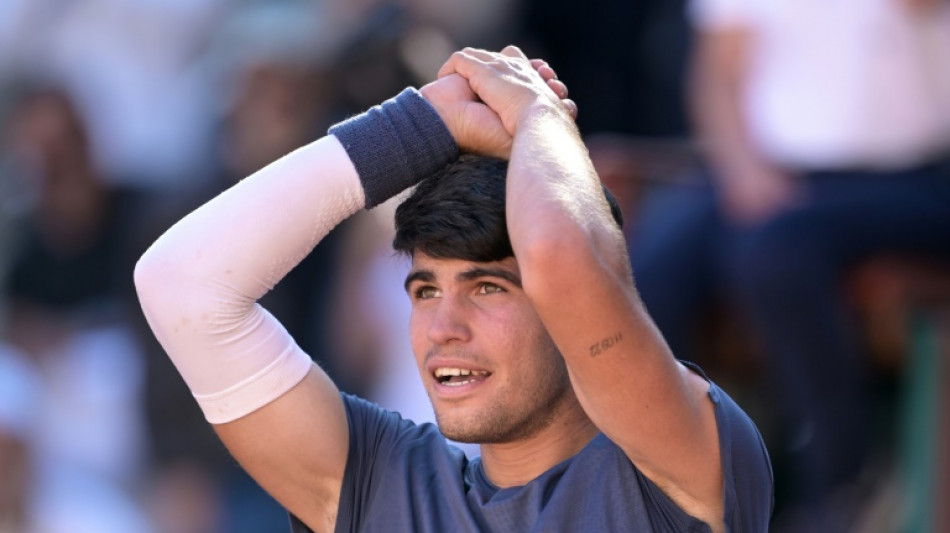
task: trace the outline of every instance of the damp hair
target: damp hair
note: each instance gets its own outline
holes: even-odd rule
[[[438,172],[420,182],[412,193],[397,209],[395,215],[396,234],[393,243],[395,251],[411,256],[416,250],[433,257],[445,259],[460,259],[478,262],[499,261],[514,255],[507,230],[505,211],[505,201],[507,162],[499,159],[467,154]],[[622,214],[616,200],[607,188],[602,187],[614,221],[622,228]]]

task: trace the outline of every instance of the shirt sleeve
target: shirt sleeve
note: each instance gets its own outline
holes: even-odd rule
[[[712,382],[709,393],[715,403],[717,423],[719,428],[724,487],[724,514],[728,531],[732,533],[755,533],[767,531],[774,504],[774,481],[770,459],[761,435],[751,419],[730,397]]]
[[[342,484],[335,531],[340,532],[360,531],[360,520],[365,508],[373,499],[379,486],[379,476],[384,466],[391,461],[399,436],[417,426],[413,422],[403,419],[396,413],[384,409],[370,402],[349,394],[341,393],[348,421],[350,437],[348,455]],[[291,533],[313,533],[310,529],[291,514]]]
[[[358,531],[360,527],[360,517],[364,515],[364,510],[373,500],[379,486],[381,472],[385,466],[393,461],[392,457],[400,435],[413,428],[415,424],[400,417],[397,413],[386,410],[368,401],[343,393],[343,397],[350,430],[350,443],[346,467],[342,484],[336,530],[338,532]]]
[[[433,494],[432,484],[436,479],[444,486],[458,487],[463,485],[462,474],[467,463],[463,451],[447,444],[436,425],[429,423],[417,424],[375,404],[345,393],[341,393],[350,430],[349,450],[342,483],[335,532],[354,532],[379,529],[381,523],[392,524],[395,531],[420,530],[420,517],[427,525],[423,530],[447,530],[439,525],[440,514],[430,512],[434,505],[442,510],[452,510],[453,516],[466,516],[464,496],[444,498],[442,494]],[[291,524],[293,533],[310,533],[309,529],[292,516]]]

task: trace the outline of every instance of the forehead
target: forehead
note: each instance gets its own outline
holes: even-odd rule
[[[420,251],[414,251],[411,257],[411,270],[463,270],[471,268],[487,267],[494,268],[503,268],[514,272],[518,271],[517,260],[513,257],[508,257],[502,260],[485,262],[465,259],[447,258],[433,256]]]
[[[434,257],[421,252],[415,252],[412,257],[411,265],[406,281],[407,285],[415,280],[436,281],[464,280],[480,277],[502,277],[520,285],[520,274],[515,257],[509,257],[499,261],[482,262],[460,259],[451,259]]]

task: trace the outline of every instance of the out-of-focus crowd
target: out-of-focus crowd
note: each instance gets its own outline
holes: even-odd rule
[[[459,46],[497,48],[512,43],[550,62],[571,91],[596,168],[623,205],[634,275],[647,307],[679,358],[696,361],[750,413],[764,433],[777,473],[776,531],[897,531],[919,507],[902,501],[898,432],[908,411],[899,411],[909,335],[893,297],[872,333],[895,331],[891,337],[870,335],[867,299],[886,292],[893,277],[871,275],[865,266],[878,257],[909,259],[933,281],[925,290],[938,355],[950,362],[947,310],[950,246],[950,2],[943,0],[631,0],[439,0],[6,0],[0,4],[0,533],[255,533],[287,530],[287,516],[227,455],[145,323],[132,291],[132,266],[147,246],[182,215],[279,156],[323,135],[329,125],[435,76],[440,64]],[[433,418],[409,351],[407,298],[401,284],[409,264],[391,253],[392,201],[343,223],[262,302],[341,387],[422,422]]]

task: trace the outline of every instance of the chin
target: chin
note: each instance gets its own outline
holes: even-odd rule
[[[516,421],[512,417],[504,416],[499,417],[476,415],[466,416],[460,413],[455,417],[440,416],[437,412],[436,419],[441,433],[447,438],[456,442],[476,444],[500,444],[512,442],[532,436],[551,420],[546,417],[541,419],[536,423],[530,423],[526,421]],[[471,424],[470,420],[479,420],[482,424],[475,425]]]
[[[441,433],[448,439],[459,442],[478,444],[482,442],[480,439],[482,432],[478,429],[462,421],[467,418],[472,419],[460,413],[453,413],[457,416],[448,416],[436,410],[435,415],[436,419],[436,423]]]
[[[440,425],[439,428],[444,437],[448,439],[456,442],[472,444],[493,444],[509,441],[495,431],[478,428],[460,428],[457,426],[444,427]]]
[[[444,431],[440,426],[440,430],[445,438],[455,442],[469,444],[485,444],[490,443],[481,437],[481,435],[463,432]]]

